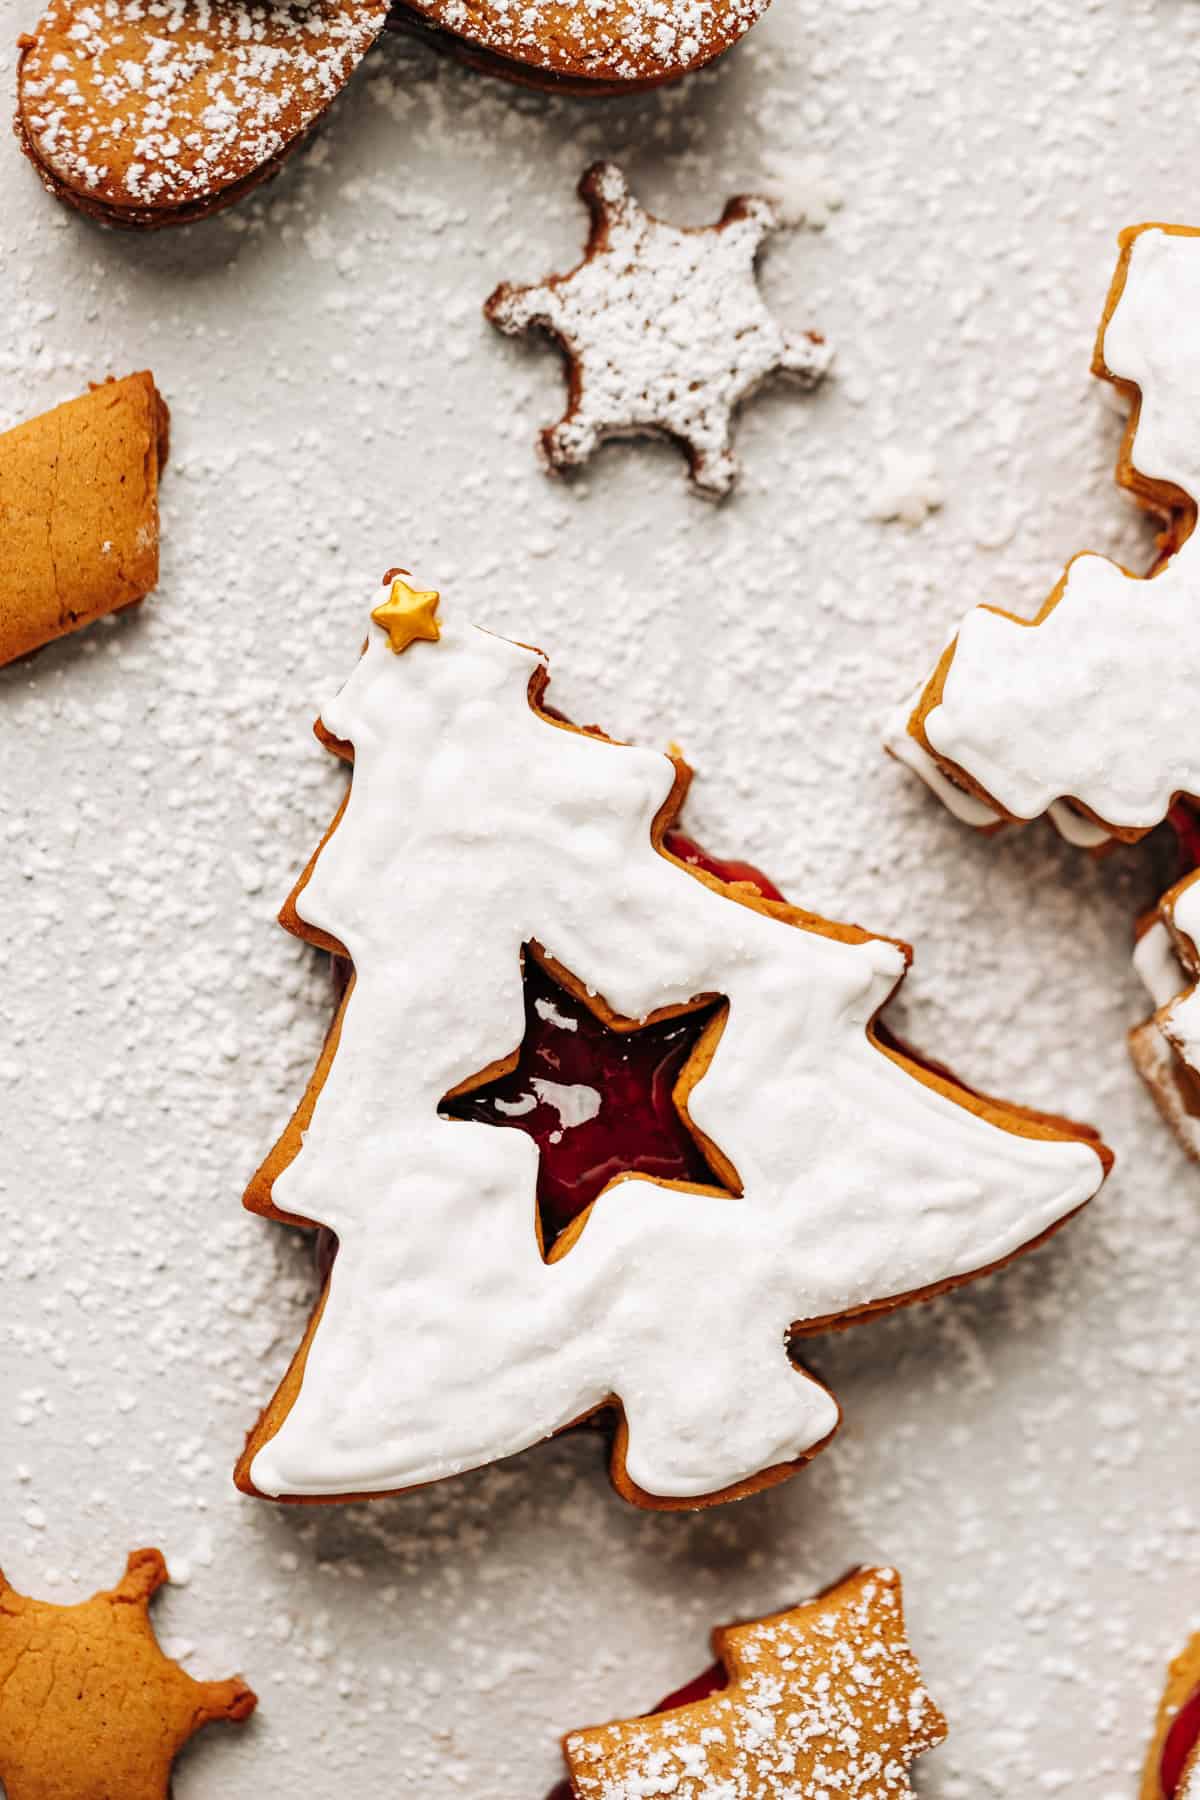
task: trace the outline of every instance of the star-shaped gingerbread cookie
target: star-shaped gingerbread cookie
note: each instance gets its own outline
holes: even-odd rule
[[[538,326],[558,342],[568,362],[569,405],[561,420],[541,433],[541,446],[550,467],[560,470],[581,464],[608,438],[663,434],[680,443],[688,457],[693,485],[703,496],[718,500],[731,490],[738,472],[731,442],[733,414],[742,401],[771,374],[782,374],[810,390],[828,370],[832,355],[818,333],[787,334],[771,316],[756,286],[756,261],[765,237],[781,225],[777,209],[765,198],[741,195],[729,201],[720,220],[709,227],[681,229],[654,218],[632,197],[621,169],[603,161],[586,170],[578,189],[592,216],[585,256],[573,271],[532,286],[499,285],[484,307],[490,321],[510,336]]]
[[[133,1551],[118,1585],[74,1606],[59,1605],[23,1596],[0,1575],[0,1788],[10,1800],[168,1800],[173,1758],[194,1734],[212,1721],[243,1721],[256,1707],[256,1694],[240,1679],[199,1683],[161,1652],[148,1616],[150,1598],[167,1579],[166,1563],[158,1549]]]

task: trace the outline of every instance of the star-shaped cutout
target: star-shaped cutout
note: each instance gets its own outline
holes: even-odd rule
[[[601,162],[587,170],[578,188],[592,216],[585,257],[573,271],[532,286],[499,285],[485,305],[485,315],[510,336],[537,325],[559,342],[569,365],[570,404],[562,420],[542,432],[541,445],[552,468],[580,465],[607,438],[664,433],[685,447],[696,491],[714,500],[729,492],[738,474],[731,443],[732,412],[763,380],[776,371],[811,390],[827,371],[832,354],[817,333],[785,334],[765,307],[755,280],[755,263],[765,237],[782,223],[775,207],[765,198],[743,195],[730,200],[717,224],[697,229],[680,229],[653,218],[633,199],[620,168]]]
[[[555,976],[532,946],[522,951],[526,1030],[519,1049],[498,1074],[494,1065],[444,1099],[443,1116],[522,1130],[535,1140],[540,1153],[537,1197],[542,1246],[545,1254],[607,1186],[624,1174],[635,1174],[731,1195],[740,1192],[733,1171],[716,1150],[706,1149],[686,1118],[685,1099],[698,1059],[719,1035],[725,1005],[720,999],[648,1024],[610,1023],[582,999],[580,991]]]
[[[402,654],[416,640],[436,642],[440,639],[440,628],[436,617],[440,601],[440,592],[415,590],[398,575],[392,582],[387,600],[371,612],[371,619],[387,632],[390,647],[394,654]]]
[[[76,1605],[57,1605],[21,1595],[0,1575],[0,1787],[11,1800],[96,1800],[96,1796],[120,1796],[120,1800],[168,1800],[174,1756],[197,1731],[214,1720],[242,1721],[255,1709],[256,1695],[239,1679],[199,1683],[161,1652],[148,1617],[149,1599],[167,1579],[166,1564],[157,1549],[133,1551],[119,1585]]]

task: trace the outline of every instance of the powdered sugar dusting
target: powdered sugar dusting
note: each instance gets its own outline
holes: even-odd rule
[[[550,68],[612,79],[660,78],[692,68],[741,36],[763,13],[770,0],[587,0],[583,5],[565,0],[410,0],[416,9],[447,28],[504,55]]]
[[[164,0],[149,7],[140,0],[60,0],[44,17],[23,54],[20,85],[22,121],[28,144],[48,175],[71,190],[118,209],[170,210],[204,201],[277,159],[325,110],[386,22],[385,0]]]
[[[877,1800],[911,1791],[907,1770],[915,1757],[945,1737],[945,1724],[921,1682],[917,1665],[905,1638],[897,1576],[890,1569],[860,1572],[817,1601],[767,1620],[718,1633],[718,1646],[732,1678],[730,1687],[699,1702],[649,1719],[573,1733],[564,1742],[568,1766],[581,1800],[739,1800],[818,1800],[835,1793],[843,1800]]]
[[[1168,1661],[1200,1623],[1200,1403],[1194,1327],[1200,1184],[1128,1064],[1123,1031],[1148,1010],[1129,967],[1129,919],[1163,892],[1152,846],[1086,858],[1041,826],[981,842],[879,754],[874,723],[940,648],[956,603],[1039,595],[1080,542],[1144,567],[1152,534],[1111,489],[1120,425],[1085,372],[1121,221],[1194,216],[1200,7],[1044,0],[925,6],[779,0],[736,52],[693,80],[610,105],[520,92],[389,33],[317,137],[270,186],[204,227],[139,239],[91,230],[41,197],[19,154],[0,155],[3,423],[53,405],[107,370],[151,365],[174,413],[159,592],[144,606],[0,672],[4,938],[0,951],[0,1560],[19,1587],[69,1600],[111,1580],[113,1547],[154,1542],[204,1575],[161,1596],[162,1632],[198,1675],[242,1668],[263,1702],[238,1745],[200,1739],[179,1770],[179,1800],[347,1795],[348,1800],[537,1800],[560,1771],[562,1731],[634,1714],[704,1665],[713,1622],[768,1614],[864,1557],[901,1567],[910,1630],[952,1735],[915,1768],[922,1800],[1132,1800]],[[265,1384],[282,1372],[317,1288],[305,1239],[241,1213],[241,1187],[302,1087],[331,1014],[326,962],[274,926],[275,912],[345,789],[345,772],[311,740],[311,720],[362,641],[364,590],[391,561],[438,578],[497,629],[553,646],[562,707],[645,745],[677,738],[700,771],[688,815],[713,849],[751,856],[803,904],[917,941],[902,1024],[972,1080],[1103,1124],[1119,1160],[1101,1201],[1049,1247],[953,1297],[805,1347],[848,1415],[836,1444],[795,1481],[734,1507],[662,1517],[619,1505],[590,1432],[441,1487],[362,1507],[271,1509],[235,1495],[228,1471]],[[805,401],[767,388],[741,417],[742,484],[719,510],[694,502],[666,445],[612,446],[569,483],[547,481],[528,450],[537,425],[561,411],[558,358],[498,342],[477,311],[498,276],[570,268],[580,245],[573,181],[594,157],[617,159],[652,212],[703,223],[724,193],[759,190],[787,148],[819,158],[844,198],[822,233],[776,239],[760,280],[778,319],[820,325],[838,345],[837,376]],[[865,487],[884,444],[934,452],[946,503],[915,532],[872,522]],[[40,7],[0,0],[8,47]]]
[[[820,381],[832,360],[828,347],[814,335],[789,335],[779,327],[760,298],[754,264],[764,239],[781,223],[772,202],[748,195],[731,201],[718,225],[685,231],[649,216],[632,196],[620,168],[603,162],[587,171],[579,188],[594,217],[587,255],[571,273],[530,287],[500,286],[484,309],[492,322],[509,335],[539,326],[560,341],[573,365],[570,408],[558,424],[542,432],[541,445],[552,468],[579,466],[607,438],[662,432],[686,446],[694,487],[708,499],[728,494],[738,475],[731,440],[733,409],[775,371],[810,389]]]

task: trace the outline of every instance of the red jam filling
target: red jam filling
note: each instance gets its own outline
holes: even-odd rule
[[[515,1068],[494,1082],[443,1104],[446,1116],[520,1129],[533,1138],[539,1149],[538,1203],[545,1252],[616,1176],[627,1173],[712,1187],[723,1186],[679,1114],[672,1093],[699,1036],[720,1003],[653,1025],[620,1032],[602,1023],[572,992],[560,986],[527,951],[524,964],[525,1032]],[[749,863],[714,858],[680,831],[665,833],[664,847],[680,859],[725,881],[747,883],[769,898],[782,898],[777,888]]]
[[[705,1699],[715,1692],[723,1691],[728,1685],[728,1674],[722,1665],[715,1664],[684,1686],[669,1695],[658,1704],[647,1717],[676,1709]],[[574,1790],[569,1779],[565,1779],[552,1789],[546,1800],[574,1800]]]
[[[614,1178],[625,1172],[710,1187],[722,1185],[684,1122],[673,1099],[674,1089],[701,1033],[720,1003],[655,1024],[622,1032],[609,1027],[526,951],[524,963],[525,1032],[515,1069],[483,1087],[442,1103],[445,1116],[522,1130],[534,1140],[540,1151],[537,1196],[545,1251]]]
[[[1200,866],[1200,814],[1185,801],[1177,801],[1168,812],[1167,821],[1176,839],[1178,863],[1175,879],[1180,879]]]
[[[718,859],[710,854],[681,831],[673,828],[664,833],[663,847],[680,860],[711,874],[728,883],[746,883],[757,889],[764,898],[783,901],[784,895],[766,876],[753,865],[745,861]]]
[[[1200,1739],[1200,1690],[1196,1690],[1184,1703],[1175,1717],[1164,1741],[1159,1767],[1159,1782],[1164,1800],[1174,1800],[1179,1791],[1186,1766]]]
[[[526,951],[524,962],[525,1032],[515,1068],[495,1081],[443,1103],[443,1116],[523,1130],[540,1150],[537,1197],[545,1252],[616,1176],[628,1173],[710,1187],[725,1187],[680,1116],[672,1094],[699,1036],[721,1003],[656,1024],[620,1032],[606,1025]],[[783,899],[777,887],[750,863],[716,858],[674,828],[664,835],[664,848],[682,861],[729,883],[747,883],[767,898]],[[317,1240],[318,1269],[324,1282],[336,1253],[336,1238],[322,1229]]]

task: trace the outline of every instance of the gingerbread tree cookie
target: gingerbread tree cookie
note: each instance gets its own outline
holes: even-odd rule
[[[176,0],[169,6],[148,6],[141,0],[55,0],[33,31],[20,40],[17,129],[24,148],[49,191],[78,209],[109,224],[146,227],[188,222],[231,204],[274,172],[320,119],[383,29],[389,13],[385,0]]]
[[[1200,235],[1191,228],[1150,224],[1127,230],[1098,337],[1093,370],[1116,386],[1130,405],[1130,421],[1118,462],[1117,480],[1163,522],[1160,554],[1148,578],[1136,577],[1101,555],[1077,555],[1032,622],[987,605],[969,612],[891,745],[929,780],[957,814],[984,828],[1049,812],[1071,840],[1090,847],[1114,837],[1135,841],[1165,818],[1176,797],[1200,793],[1200,719],[1193,702],[1200,671],[1200,543],[1193,532],[1200,486],[1200,337],[1192,323],[1200,306]]]
[[[161,1652],[148,1617],[149,1601],[168,1576],[160,1551],[147,1549],[133,1552],[118,1586],[77,1605],[64,1606],[25,1597],[0,1577],[0,1788],[10,1800],[169,1800],[172,1761],[190,1738],[212,1721],[244,1721],[255,1708],[256,1695],[238,1678],[217,1682],[198,1682]]]
[[[764,897],[750,877],[726,881],[668,843],[688,780],[682,764],[575,728],[544,707],[545,659],[441,609],[438,639],[390,649],[406,605],[421,614],[429,599],[398,587],[345,688],[323,714],[321,736],[355,765],[348,801],[283,912],[291,930],[352,960],[354,975],[303,1103],[246,1196],[250,1208],[283,1221],[323,1226],[340,1244],[301,1350],[248,1440],[237,1478],[247,1492],[305,1500],[400,1490],[505,1457],[601,1409],[620,1407],[612,1470],[620,1492],[643,1505],[698,1505],[780,1479],[825,1443],[839,1422],[836,1401],[786,1355],[789,1330],[814,1331],[951,1287],[1048,1235],[1098,1189],[1110,1157],[1087,1130],[978,1097],[897,1044],[875,1021],[910,960],[907,947]],[[532,1062],[521,1046],[530,1026],[581,1037],[563,995],[597,1027],[565,1077]],[[556,1193],[573,1188],[580,1211],[542,1215],[538,1164],[549,1159]],[[677,1027],[682,1039],[645,1046],[655,1027]],[[627,1121],[650,1113],[651,1145]],[[529,1091],[503,1086],[524,1065]]]
[[[1140,1800],[1200,1800],[1200,1635],[1196,1635],[1170,1665],[1166,1687],[1159,1706],[1155,1727],[1143,1769]]]
[[[733,412],[769,375],[780,373],[811,390],[828,369],[831,352],[816,333],[786,335],[769,314],[758,291],[754,266],[764,240],[781,223],[772,202],[751,195],[732,198],[716,225],[682,230],[649,216],[631,195],[621,171],[612,163],[597,163],[585,172],[578,189],[592,216],[584,259],[569,273],[526,288],[502,283],[485,303],[485,315],[504,333],[517,335],[537,325],[559,343],[568,363],[569,406],[561,421],[541,432],[541,446],[550,467],[560,470],[584,463],[605,439],[660,434],[676,440],[686,451],[696,491],[718,500],[731,490],[738,472],[731,441]]]
[[[945,1740],[946,1723],[924,1687],[905,1633],[899,1578],[891,1569],[862,1569],[809,1603],[760,1621],[716,1631],[713,1642],[727,1683],[706,1697],[632,1721],[572,1732],[563,1741],[575,1800],[625,1800],[634,1796],[668,1795],[677,1800],[790,1800],[794,1795],[837,1795],[840,1800],[877,1800],[910,1793],[909,1768],[916,1757]]]
[[[0,435],[0,524],[5,552],[0,584],[0,663],[11,661],[110,612],[138,602],[155,586],[158,575],[158,481],[167,453],[168,413],[149,372],[95,385],[91,391]]]

